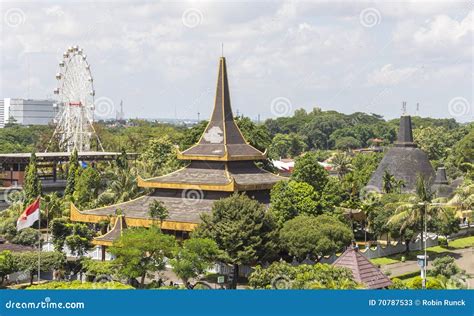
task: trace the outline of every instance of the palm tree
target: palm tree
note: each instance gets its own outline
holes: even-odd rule
[[[400,226],[400,234],[404,234],[406,230],[411,228],[420,233],[421,237],[420,241],[423,249],[424,229],[425,221],[433,220],[447,222],[450,218],[452,214],[451,210],[443,204],[431,202],[432,196],[429,186],[421,175],[418,175],[416,185],[416,195],[405,202],[396,203],[395,214],[391,216],[387,224],[392,225]],[[407,241],[407,251],[409,251],[409,244]]]
[[[103,193],[99,195],[98,200],[98,205],[107,205],[109,204],[125,202],[138,197],[138,196],[144,192],[138,187],[137,182],[137,172],[135,168],[131,168],[128,170],[123,170],[118,168],[114,168],[109,175],[111,180],[107,188]]]
[[[384,193],[391,193],[393,190],[396,180],[394,176],[387,170],[385,170],[382,179]]]
[[[333,158],[331,162],[333,165],[338,175],[341,179],[348,173],[352,170],[353,166],[352,166],[350,157],[345,153],[338,153],[333,156]]]

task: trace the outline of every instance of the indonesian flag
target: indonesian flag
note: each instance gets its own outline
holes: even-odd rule
[[[40,200],[39,198],[36,200],[31,204],[25,210],[20,216],[17,221],[17,231],[19,231],[25,228],[31,227],[34,223],[40,219]]]

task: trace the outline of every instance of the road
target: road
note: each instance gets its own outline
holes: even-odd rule
[[[456,264],[462,269],[471,277],[467,280],[468,284],[468,288],[474,289],[474,247],[470,247],[470,248],[454,250],[445,254],[456,258]],[[420,268],[415,260],[408,260],[405,262],[401,262],[383,266],[382,271],[391,271],[390,277],[394,277],[420,270]],[[431,263],[429,261],[428,268],[431,268]]]

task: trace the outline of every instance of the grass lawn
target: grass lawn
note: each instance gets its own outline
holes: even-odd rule
[[[383,266],[383,265],[387,265],[395,263],[400,262],[400,260],[391,256],[393,257],[383,257],[372,259],[369,260],[373,263],[373,264]]]
[[[427,248],[428,253],[429,252],[436,253],[442,253],[449,252],[453,250],[466,248],[474,246],[474,236],[473,236],[462,238],[449,242],[448,247],[442,246],[436,246]]]
[[[427,252],[432,254],[434,257],[438,254],[447,253],[457,249],[461,249],[470,247],[474,247],[474,236],[470,236],[454,240],[449,243],[448,247],[440,246],[436,246],[427,248]],[[416,255],[422,254],[422,251],[411,251],[408,255],[404,254],[397,254],[385,257],[376,258],[370,260],[373,264],[382,266],[396,263],[401,262],[401,257],[405,256],[406,260],[412,260],[416,259]]]

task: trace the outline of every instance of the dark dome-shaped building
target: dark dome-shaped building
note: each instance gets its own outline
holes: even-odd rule
[[[404,180],[403,193],[413,193],[416,189],[416,181],[418,174],[421,174],[428,183],[433,183],[435,173],[431,164],[425,152],[418,148],[413,141],[411,120],[410,116],[405,115],[400,118],[400,126],[397,140],[391,148],[387,151],[379,165],[369,181],[368,185],[376,188],[383,192],[383,176],[386,170],[394,176],[396,180]]]

